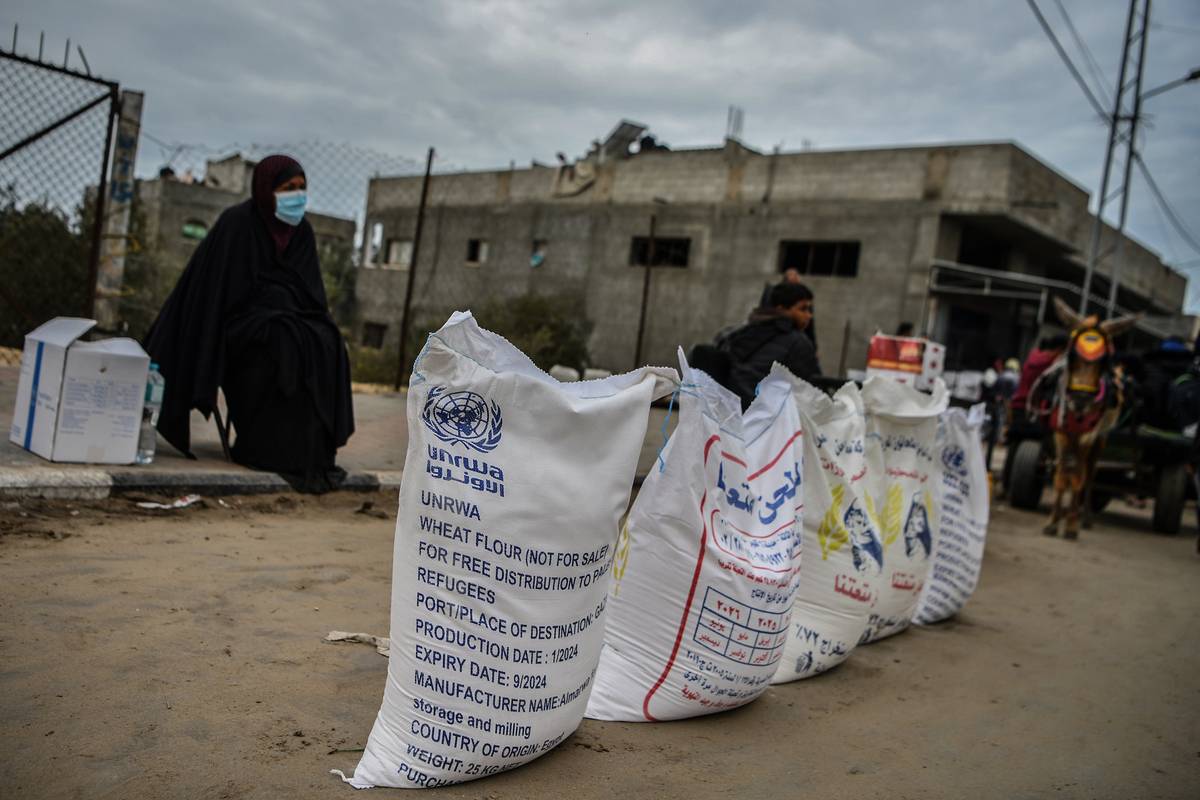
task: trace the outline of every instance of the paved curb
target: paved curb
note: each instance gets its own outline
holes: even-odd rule
[[[97,500],[106,498],[111,494],[112,478],[106,471],[98,469],[76,469],[68,470],[40,467],[23,468],[0,468],[0,498],[37,498],[79,500]]]
[[[193,493],[209,496],[272,493],[290,493],[294,491],[284,479],[275,473],[245,471],[208,472],[149,471],[142,469],[72,469],[68,470],[42,467],[0,468],[0,498],[35,498],[73,500],[99,500],[126,492],[159,492],[179,495]],[[390,491],[399,489],[402,472],[398,470],[384,471],[358,471],[349,473],[341,489],[345,491]]]

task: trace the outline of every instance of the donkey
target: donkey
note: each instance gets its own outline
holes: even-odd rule
[[[1031,395],[1041,401],[1030,405],[1046,413],[1055,444],[1054,501],[1050,519],[1042,531],[1051,537],[1057,534],[1060,520],[1066,519],[1064,539],[1077,539],[1082,510],[1084,527],[1090,527],[1090,489],[1097,462],[1108,434],[1116,425],[1124,398],[1121,376],[1112,363],[1113,339],[1136,323],[1139,316],[1128,316],[1101,322],[1097,315],[1081,316],[1060,299],[1054,298],[1055,309],[1061,321],[1070,331],[1068,348],[1062,357],[1037,380]],[[1064,497],[1069,489],[1070,498],[1064,511]]]

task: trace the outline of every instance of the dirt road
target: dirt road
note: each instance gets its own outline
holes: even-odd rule
[[[6,504],[0,514],[0,798],[321,798],[353,796],[328,770],[353,770],[361,748],[382,697],[387,661],[367,645],[322,643],[330,629],[387,633],[394,496],[338,495],[317,500],[270,497],[153,514],[120,499],[93,506]],[[996,507],[980,590],[958,621],[906,633],[860,649],[842,667],[813,680],[776,687],[747,709],[687,722],[647,725],[588,722],[551,754],[512,773],[436,791],[447,798],[848,797],[852,798],[1199,797],[1200,784],[1200,562],[1191,525],[1176,539],[1151,534],[1147,522],[1120,505],[1076,544],[1039,535],[1039,517]],[[366,498],[388,518],[355,512]],[[373,790],[371,796],[399,796],[402,790]]]

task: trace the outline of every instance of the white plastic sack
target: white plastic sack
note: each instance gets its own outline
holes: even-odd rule
[[[661,467],[653,467],[632,508],[619,545],[622,560],[608,602],[605,642],[586,716],[602,720],[653,721],[692,717],[745,705],[765,691],[781,657],[801,559],[801,431],[785,370],[780,366],[759,384],[759,395],[743,417],[739,397],[716,384],[706,373],[688,368],[680,352],[684,378],[678,425],[662,455]]]
[[[865,455],[865,424],[862,400],[856,385],[848,382],[832,398],[808,383],[795,378],[793,394],[804,433],[803,483],[805,555],[783,659],[772,683],[782,683],[822,673],[845,660],[858,642],[883,583],[883,549],[870,506]]]
[[[627,505],[652,398],[669,392],[677,380],[674,369],[645,369],[599,381],[559,384],[505,340],[479,328],[469,313],[456,313],[429,341],[416,363],[408,396],[408,446],[395,533],[388,678],[380,710],[351,783],[356,786],[428,787],[467,781],[521,765],[549,751],[578,727],[589,695],[603,637],[604,617],[619,520]]]
[[[933,533],[938,524],[938,509],[935,489],[940,469],[934,458],[938,417],[948,405],[948,394],[941,378],[935,380],[933,391],[927,394],[884,377],[872,377],[865,384],[862,392],[867,416],[867,478],[873,509],[884,548],[884,580],[860,643],[873,641],[905,630],[912,620],[918,600],[930,570]]]
[[[934,538],[932,569],[919,600],[914,621],[920,624],[929,624],[952,617],[963,607],[977,585],[982,563],[989,515],[989,488],[983,447],[980,432],[986,416],[985,406],[977,403],[968,413],[958,408],[950,408],[939,417],[937,448],[941,476],[938,484],[940,515]]]

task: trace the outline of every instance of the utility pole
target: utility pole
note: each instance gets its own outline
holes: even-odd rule
[[[639,321],[635,349],[633,369],[642,366],[642,353],[650,284],[651,270],[654,264],[656,245],[655,235],[656,223],[656,215],[652,213],[650,217],[649,234],[645,268],[644,272]]]
[[[420,245],[422,237],[423,222],[430,180],[432,163],[435,153],[434,147],[428,149],[426,167],[421,190],[407,279],[404,304],[400,324],[397,371],[394,389],[399,390],[404,380],[404,372],[406,365],[406,354],[410,311],[417,270]]]
[[[1144,18],[1148,20],[1149,0],[1131,0],[1128,15],[1112,113],[1109,118],[1109,132],[1100,189],[1097,200],[1097,208],[1094,220],[1083,286],[1081,293],[1079,313],[1086,317],[1093,276],[1097,265],[1101,235],[1103,227],[1103,213],[1107,202],[1113,155],[1122,121],[1122,102],[1126,93],[1126,77],[1130,50],[1133,43],[1133,28],[1138,4],[1143,1],[1147,7]],[[1127,195],[1127,185],[1121,191]],[[1147,31],[1142,30],[1143,42]]]
[[[1131,170],[1136,153],[1136,142],[1142,99],[1141,93],[1147,42],[1149,31],[1149,19],[1151,0],[1146,0],[1141,17],[1140,32],[1134,36],[1138,41],[1138,58],[1133,90],[1133,112],[1127,117],[1126,150],[1117,236],[1110,275],[1110,287],[1107,308],[1107,315],[1110,320],[1115,317],[1117,295],[1122,264],[1124,237],[1123,233],[1127,217],[1130,193]],[[1131,44],[1127,38],[1126,54]],[[1114,125],[1118,124],[1118,120],[1114,117]],[[1118,108],[1120,103],[1118,94]]]

